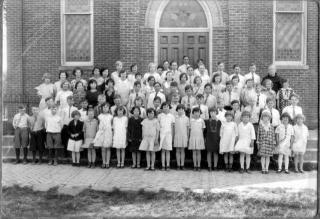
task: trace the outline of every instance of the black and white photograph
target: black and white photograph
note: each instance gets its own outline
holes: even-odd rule
[[[1,95],[0,152],[0,218],[274,218],[318,218],[319,200],[318,185],[319,129],[320,17],[318,0],[0,0],[1,11],[0,42]]]

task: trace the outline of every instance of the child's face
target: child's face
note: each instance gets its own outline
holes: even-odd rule
[[[114,101],[115,105],[120,105],[121,103],[121,99],[119,98],[115,98]]]
[[[199,72],[203,74],[205,70],[205,69],[204,65],[200,65],[199,68]]]
[[[169,113],[170,108],[169,107],[168,105],[164,105],[163,108],[163,112],[165,113]]]
[[[236,74],[240,74],[241,70],[240,67],[235,67],[234,72]]]
[[[123,110],[119,110],[118,109],[117,114],[119,117],[123,116]]]
[[[153,111],[148,113],[148,117],[149,119],[153,119],[154,117],[154,112]]]
[[[289,83],[288,82],[284,82],[283,84],[283,88],[285,88],[285,89],[289,88]]]
[[[187,81],[187,79],[185,75],[182,76],[180,81],[183,83]]]
[[[233,84],[236,85],[239,83],[239,79],[238,78],[234,78],[232,81]]]
[[[226,88],[228,91],[232,91],[232,86],[233,85],[229,84],[227,86],[226,84]]]
[[[172,97],[172,101],[175,103],[179,102],[179,95],[175,95]]]
[[[162,68],[158,68],[157,71],[158,74],[162,75]]]
[[[159,100],[155,100],[154,103],[154,105],[156,108],[160,106],[160,104],[161,104]]]
[[[81,103],[81,107],[84,109],[86,109],[88,106],[88,102],[86,101],[82,101]]]
[[[298,99],[294,96],[290,98],[292,99],[290,100],[292,105],[297,105],[298,101]]]
[[[188,75],[190,75],[190,76],[194,74],[194,69],[191,67],[190,66],[187,70]]]
[[[50,83],[50,79],[49,78],[45,78],[44,81],[47,85],[48,84]]]
[[[60,79],[63,81],[67,80],[66,79],[66,73],[61,73],[60,75]]]
[[[154,78],[153,78],[149,80],[149,84],[150,86],[154,86],[155,80]]]
[[[156,92],[159,92],[161,88],[159,84],[158,83],[154,85],[154,88]]]
[[[74,100],[72,99],[67,99],[67,102],[69,106],[72,106],[74,104]]]
[[[163,65],[164,68],[167,69],[169,68],[169,62],[164,62]]]
[[[156,66],[155,65],[151,65],[149,71],[152,72],[156,72]]]
[[[286,125],[290,122],[289,121],[288,117],[283,117],[282,119],[282,123],[285,125]]]
[[[81,77],[81,72],[78,68],[75,72],[75,76],[77,77]]]
[[[124,73],[121,73],[120,78],[121,76],[121,80],[125,80],[127,76],[126,72],[122,72]]]
[[[297,123],[298,125],[302,125],[303,123],[303,119],[299,117],[298,119],[297,117]]]
[[[134,67],[133,65],[132,72],[135,73],[138,71],[138,68],[136,64]]]
[[[205,93],[207,94],[211,94],[212,92],[212,90],[210,86],[206,86],[205,89]]]
[[[102,72],[102,76],[105,78],[109,77],[108,76],[108,69],[106,69]]]
[[[218,102],[217,104],[217,108],[220,109],[224,108],[223,107],[223,103],[222,102]]]
[[[20,109],[18,110],[21,115],[25,114],[26,109],[24,108],[22,109]]]
[[[192,91],[193,90],[190,89],[186,90],[186,92],[187,96],[191,96],[192,95]]]
[[[110,112],[109,111],[109,106],[107,105],[106,104],[103,108],[103,112],[106,113]]]
[[[200,97],[202,98],[196,98],[198,104],[202,104],[204,99],[205,98]]]
[[[140,74],[136,75],[135,77],[137,81],[141,81],[142,77]]]
[[[186,57],[182,60],[185,62],[183,63],[187,65],[189,63],[189,59],[190,58]]]
[[[100,75],[100,70],[96,68],[94,71],[94,75],[95,77],[99,77]]]
[[[106,102],[106,98],[103,96],[98,96],[98,103],[101,104],[105,103]]]
[[[78,83],[77,88],[77,90],[84,90],[84,87],[82,83]]]
[[[64,91],[65,90],[68,90],[69,88],[69,87],[68,83],[64,83],[62,87]]]
[[[265,123],[270,121],[270,117],[268,116],[263,116],[262,119],[264,123],[265,121]]]
[[[119,73],[122,69],[122,64],[118,63],[116,66],[116,69]]]
[[[226,117],[226,121],[228,122],[232,121],[232,116],[228,115]]]
[[[173,79],[173,75],[172,72],[168,72],[166,75],[167,82],[168,81],[169,81]]]
[[[247,86],[248,88],[252,88],[253,86],[253,82],[254,81],[251,80],[247,81]]]
[[[135,105],[139,107],[141,107],[142,103],[142,100],[141,99],[137,99],[135,102]]]
[[[216,119],[216,112],[214,111],[210,111],[210,116],[212,119]]]
[[[271,81],[267,81],[265,84],[265,85],[267,89],[271,89],[272,88],[272,84]]]
[[[218,71],[223,71],[224,69],[224,63],[220,63],[218,66]]]
[[[181,107],[178,111],[178,115],[182,116],[184,113],[184,111]]]
[[[74,117],[74,121],[75,119],[76,121],[80,119],[80,116],[79,115],[75,115]]]
[[[93,119],[94,117],[94,111],[90,110],[92,111],[88,111],[88,117],[89,119]]]
[[[139,92],[141,88],[141,85],[139,84],[135,85],[134,88],[135,92]]]
[[[113,82],[109,81],[107,85],[108,88],[113,88],[114,86]]]
[[[51,109],[52,115],[55,115],[57,113],[57,109],[58,108],[54,107],[52,108]]]
[[[242,120],[244,123],[248,123],[250,119],[249,116],[244,116],[243,115]]]
[[[48,99],[46,103],[48,107],[49,109],[54,103],[53,99],[49,99],[49,101]]]
[[[196,84],[199,85],[201,85],[202,81],[201,78],[197,78],[196,80]]]
[[[32,108],[32,114],[36,116],[37,114],[38,116],[39,110],[38,108]]]
[[[200,112],[198,111],[194,112],[193,114],[195,118],[199,118],[200,116]]]
[[[177,70],[178,66],[176,62],[173,62],[171,66],[172,70]]]
[[[273,101],[269,101],[267,104],[267,105],[269,108],[273,108],[274,106],[274,102]]]
[[[239,103],[234,103],[232,106],[233,110],[236,111],[239,109]]]
[[[217,83],[220,83],[221,81],[221,77],[220,76],[216,76],[214,81]]]
[[[133,114],[135,117],[139,117],[140,113],[138,109],[136,107],[133,112]]]
[[[96,83],[91,83],[90,86],[91,89],[96,89],[97,86]]]
[[[261,86],[257,85],[255,90],[257,91],[255,92],[259,94],[261,91]]]
[[[249,71],[253,73],[255,73],[256,69],[256,66],[252,65],[254,66],[250,66]]]

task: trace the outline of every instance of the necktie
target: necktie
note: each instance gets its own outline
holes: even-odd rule
[[[295,106],[293,104],[293,118],[291,119],[294,119],[296,114],[295,111]]]
[[[273,116],[272,112],[272,108],[270,109],[271,117],[270,123],[272,124],[272,120]]]
[[[138,97],[138,93],[136,93],[136,99]]]
[[[158,95],[158,90],[155,95],[156,98]]]
[[[189,108],[190,106],[190,96],[188,96],[188,99],[187,104]]]
[[[259,106],[259,98],[260,94],[257,94],[257,101],[256,106]]]
[[[252,79],[254,83],[254,73],[252,73]]]

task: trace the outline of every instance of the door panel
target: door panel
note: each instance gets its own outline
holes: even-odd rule
[[[209,44],[208,40],[208,33],[194,33],[188,32],[184,33],[159,33],[159,51],[158,58],[159,63],[161,63],[165,60],[171,61],[174,60],[178,61],[179,66],[183,63],[183,56],[186,55],[189,57],[189,61],[192,66],[195,66],[198,59],[203,59],[207,69],[209,68],[208,63],[208,56],[209,58],[208,52],[209,52],[208,48]]]

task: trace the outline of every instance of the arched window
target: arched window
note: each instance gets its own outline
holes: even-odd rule
[[[162,28],[171,28],[175,27],[186,28],[199,28],[208,27],[206,16],[204,11],[200,4],[195,0],[171,0],[165,8],[162,14],[159,27]]]

